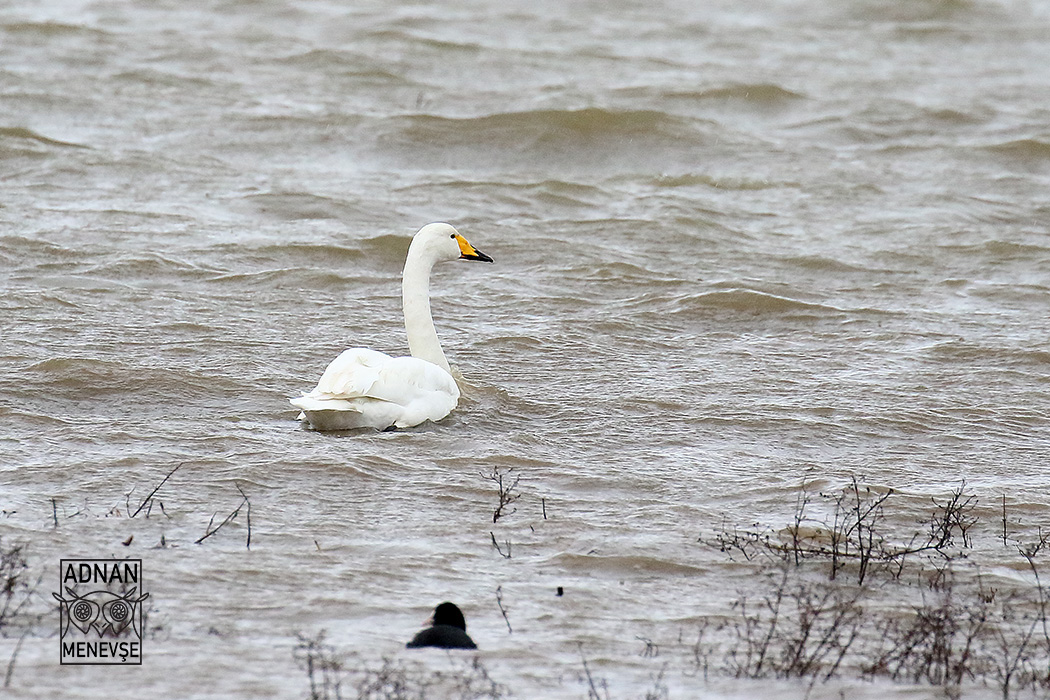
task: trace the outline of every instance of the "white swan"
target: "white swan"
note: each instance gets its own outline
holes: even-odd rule
[[[328,365],[314,390],[289,402],[303,411],[299,417],[316,430],[343,430],[368,427],[380,430],[411,427],[428,420],[437,421],[448,415],[457,405],[460,392],[440,345],[432,319],[429,296],[429,277],[435,262],[458,259],[492,262],[491,258],[477,250],[450,225],[445,223],[431,223],[420,229],[411,242],[402,276],[403,310],[411,357],[394,357],[366,348],[347,349]]]

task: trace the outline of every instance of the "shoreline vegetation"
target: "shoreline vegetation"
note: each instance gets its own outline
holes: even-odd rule
[[[818,490],[805,481],[797,489],[794,511],[784,526],[736,526],[723,521],[710,537],[699,537],[697,542],[750,569],[761,584],[737,596],[724,614],[702,618],[692,631],[692,644],[679,631],[677,644],[657,645],[647,638],[642,656],[660,656],[643,699],[660,700],[676,696],[669,687],[677,671],[684,686],[700,688],[719,679],[796,682],[803,696],[830,682],[887,682],[905,687],[927,687],[952,700],[976,694],[1001,698],[1044,697],[1050,692],[1050,575],[1044,572],[1050,548],[1050,532],[1036,526],[1033,538],[1013,534],[1033,530],[1014,521],[1005,495],[992,507],[984,506],[964,482],[947,494],[926,499],[865,485],[853,475],[842,487]],[[411,660],[385,658],[370,661],[327,644],[323,630],[313,637],[301,635],[294,655],[309,679],[309,700],[440,698],[510,698],[518,695],[488,672],[481,655],[452,660],[449,669],[435,674]],[[579,645],[579,694],[589,700],[616,700],[623,697],[588,662],[585,649]],[[500,506],[507,496],[500,486]]]
[[[1050,692],[1050,623],[1043,569],[1050,544],[1050,533],[1037,526],[1034,539],[1015,538],[1005,495],[997,509],[980,509],[978,496],[967,491],[965,482],[944,497],[929,499],[910,529],[888,515],[904,497],[894,490],[866,487],[854,476],[843,489],[832,492],[813,491],[805,483],[799,488],[793,519],[784,529],[722,527],[709,543],[731,558],[755,564],[766,572],[767,590],[763,595],[741,596],[733,604],[735,616],[717,624],[702,624],[696,657],[705,674],[718,673],[740,678],[799,678],[811,686],[834,679],[879,680],[941,688],[948,698],[963,698],[969,690],[992,689],[1003,699]],[[824,515],[813,514],[815,504]],[[1008,577],[992,569],[1009,571]]]
[[[652,660],[645,700],[675,697],[672,688],[699,688],[725,680],[792,683],[805,696],[828,683],[889,683],[903,688],[927,687],[950,699],[979,695],[1006,699],[1050,696],[1050,530],[1021,520],[1033,511],[1003,494],[979,496],[963,482],[940,496],[924,496],[866,485],[857,475],[843,481],[801,482],[778,524],[735,525],[727,517],[696,539],[695,545],[734,565],[749,583],[716,614],[703,615],[667,630],[657,639],[637,638],[644,646],[639,655]],[[504,698],[518,696],[514,685],[487,667],[483,654],[450,658],[448,668],[437,673],[412,658],[372,658],[334,648],[323,630],[300,634],[293,656],[309,682],[303,694],[313,700],[426,698]],[[9,685],[22,644],[48,612],[30,604],[41,581],[31,579],[30,553],[24,544],[0,539],[0,636],[18,639],[10,658],[0,659],[4,686]],[[492,523],[514,520],[515,504],[535,499],[547,519],[547,500],[521,490],[522,473],[496,470],[480,476],[496,489]],[[602,665],[579,643],[574,664],[579,693],[591,700],[627,698],[602,676]],[[218,528],[209,522],[205,537],[244,514],[245,548],[250,548],[249,498],[238,487],[241,503]],[[127,502],[129,521],[149,506],[173,469],[136,510]],[[499,543],[491,530],[492,546],[504,560],[511,556],[510,537]],[[513,634],[501,586],[492,600]]]

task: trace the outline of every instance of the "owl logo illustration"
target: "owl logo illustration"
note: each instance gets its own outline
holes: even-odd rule
[[[107,634],[116,637],[130,627],[136,637],[142,638],[138,626],[138,605],[149,597],[148,592],[136,597],[137,586],[122,595],[104,590],[100,590],[80,595],[68,586],[64,589],[71,598],[67,599],[58,593],[51,593],[60,602],[62,610],[60,637],[64,639],[71,628],[76,628],[86,635],[93,628],[100,638]]]

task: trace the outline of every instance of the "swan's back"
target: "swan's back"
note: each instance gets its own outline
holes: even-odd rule
[[[341,430],[367,427],[382,430],[390,427],[405,428],[417,425],[428,420],[437,421],[447,416],[457,405],[460,392],[455,380],[448,372],[430,362],[413,357],[393,357],[367,348],[352,348],[345,351],[329,364],[314,390],[290,402],[303,411],[303,416],[315,430]]]

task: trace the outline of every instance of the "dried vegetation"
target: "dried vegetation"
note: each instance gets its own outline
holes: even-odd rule
[[[1011,538],[1005,499],[997,523],[981,519],[977,496],[967,493],[965,483],[944,497],[931,499],[914,527],[903,526],[901,517],[887,518],[887,510],[905,499],[892,490],[871,490],[854,477],[846,487],[832,493],[812,491],[805,483],[800,489],[791,523],[783,529],[722,527],[708,543],[733,558],[750,562],[769,573],[766,593],[739,596],[732,616],[703,630],[694,651],[695,663],[709,673],[720,658],[716,671],[742,678],[805,678],[811,685],[838,677],[883,679],[941,687],[948,697],[960,697],[971,687],[993,688],[1005,699],[1027,694],[1044,698],[1050,691],[1050,619],[1041,568],[1050,549],[1050,535],[1038,530],[1033,542]],[[993,577],[977,560],[991,559],[1014,575]],[[973,539],[979,531],[983,547],[978,550]]]
[[[296,659],[307,674],[310,688],[309,700],[423,700],[427,698],[447,698],[451,700],[498,700],[509,697],[507,689],[492,679],[479,656],[462,659],[451,659],[448,670],[433,670],[416,663],[385,657],[377,662],[368,662],[355,655],[342,655],[326,642],[323,632],[313,638],[299,635],[299,642],[295,650]]]
[[[993,694],[1003,698],[1050,697],[1050,590],[1043,584],[1050,534],[1011,519],[1006,499],[984,508],[963,483],[941,497],[925,498],[867,486],[855,476],[839,487],[818,490],[803,482],[784,525],[735,526],[726,522],[698,541],[742,565],[749,582],[721,614],[702,618],[692,632],[676,629],[678,641],[644,639],[643,658],[654,658],[653,682],[645,699],[673,698],[670,676],[695,689],[716,678],[793,679],[807,689],[831,681],[869,681],[934,687],[946,698]],[[321,638],[301,638],[296,654],[310,681],[310,700],[349,698],[510,698],[510,689],[494,681],[477,656],[452,670],[435,674],[422,666],[387,658],[369,663],[358,657],[340,658]],[[486,479],[496,485],[497,499],[493,522],[513,512],[520,477],[495,469]],[[613,700],[617,691],[591,668],[581,645],[579,655],[581,693],[595,700]],[[490,532],[492,544],[504,558],[510,558],[510,541],[499,544]],[[495,604],[512,632],[499,587]]]

